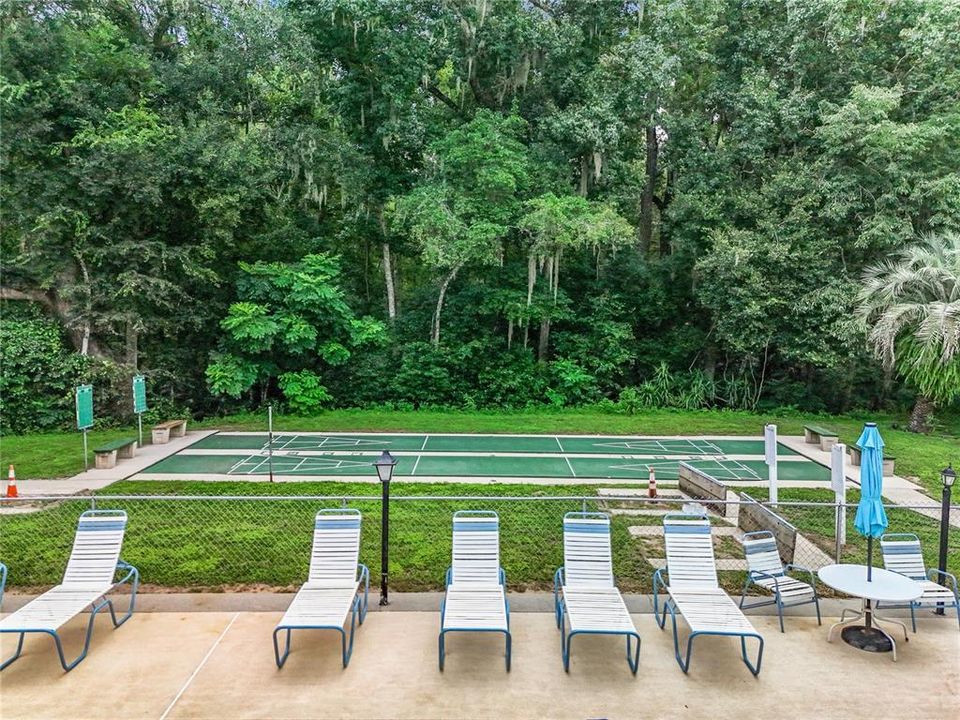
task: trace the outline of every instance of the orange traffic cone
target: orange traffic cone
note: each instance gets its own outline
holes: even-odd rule
[[[8,483],[6,493],[6,498],[14,498],[18,497],[14,465],[10,463],[8,474]]]
[[[657,489],[656,484],[655,471],[653,466],[648,466],[649,473],[648,488],[648,493],[649,497],[653,498],[657,497]]]

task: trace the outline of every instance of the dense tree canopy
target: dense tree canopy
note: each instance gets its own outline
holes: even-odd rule
[[[931,376],[955,382],[957,373],[893,374],[872,351],[856,310],[863,273],[926,236],[960,230],[960,0],[824,0],[648,0],[641,2],[546,0],[28,0],[3,4],[0,48],[2,337],[32,350],[38,363],[56,364],[34,388],[47,402],[32,425],[62,423],[71,381],[96,376],[125,384],[134,369],[147,373],[155,397],[200,412],[273,400],[297,411],[367,404],[497,406],[599,402],[746,407],[791,405],[815,411],[910,403]],[[24,392],[21,364],[0,385]],[[32,422],[3,419],[3,428],[24,429]],[[959,393],[933,392],[944,403]]]

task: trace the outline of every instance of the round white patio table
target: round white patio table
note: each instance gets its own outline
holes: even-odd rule
[[[823,583],[842,593],[861,598],[862,604],[860,611],[844,609],[839,622],[834,624],[828,631],[828,641],[832,642],[835,629],[848,624],[840,633],[845,642],[859,649],[874,652],[892,652],[892,659],[896,661],[896,644],[892,636],[876,623],[881,621],[900,625],[904,632],[905,641],[909,641],[906,625],[898,620],[879,616],[871,605],[872,602],[905,603],[918,599],[922,593],[921,586],[906,576],[873,566],[868,582],[866,565],[847,564],[835,564],[820,568],[817,575]],[[853,613],[851,620],[844,619],[848,612]],[[863,624],[849,625],[862,618]]]

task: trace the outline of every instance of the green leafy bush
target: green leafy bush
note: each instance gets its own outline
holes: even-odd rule
[[[18,433],[63,427],[69,424],[73,417],[73,389],[88,363],[87,359],[68,351],[60,331],[54,322],[40,318],[0,319],[0,416],[0,431]]]

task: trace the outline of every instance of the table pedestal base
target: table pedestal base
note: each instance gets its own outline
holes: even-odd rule
[[[850,645],[860,650],[877,653],[892,652],[892,660],[897,661],[896,648],[896,643],[893,637],[878,625],[878,621],[899,625],[904,630],[904,640],[909,641],[905,624],[892,618],[880,617],[870,606],[869,601],[865,601],[860,611],[844,609],[841,615],[840,621],[831,626],[828,632],[828,642],[832,642],[835,629],[839,627],[846,626],[841,632],[841,638]],[[850,625],[862,619],[866,624]],[[848,620],[844,619],[847,613],[853,616]]]
[[[894,651],[894,642],[888,634],[877,627],[868,627],[861,625],[846,626],[841,632],[841,638],[848,644],[860,650],[879,653]]]

